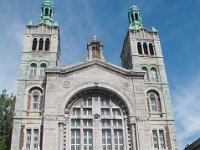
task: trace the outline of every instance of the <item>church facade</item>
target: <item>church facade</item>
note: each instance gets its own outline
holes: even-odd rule
[[[58,24],[54,20],[54,4],[49,0],[45,0],[42,5],[42,10],[39,25],[34,25],[30,22],[26,28],[25,40],[22,54],[15,109],[15,114],[13,122],[13,129],[11,150],[177,150],[176,133],[172,109],[169,89],[158,31],[154,28],[150,30],[143,27],[140,9],[135,5],[129,8],[128,14],[129,22],[129,28],[125,38],[121,54],[121,59],[122,67],[111,64],[106,61],[103,55],[103,44],[94,36],[92,40],[87,44],[88,54],[85,61],[75,65],[64,67],[59,67],[60,53],[60,33]]]

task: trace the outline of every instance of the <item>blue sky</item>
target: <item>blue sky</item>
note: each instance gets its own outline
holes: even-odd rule
[[[127,12],[129,7],[134,4],[138,5],[141,9],[143,18],[143,25],[150,30],[153,25],[158,29],[161,41],[170,87],[177,129],[177,134],[180,150],[187,144],[199,138],[200,132],[200,108],[200,72],[197,67],[200,66],[200,45],[200,31],[199,27],[200,21],[199,17],[200,11],[200,0],[195,0],[191,1],[185,0],[178,1],[150,0],[91,0],[58,0],[54,2],[56,9],[55,18],[60,26],[61,36],[61,67],[82,61],[86,58],[87,51],[86,46],[91,39],[93,34],[96,34],[99,39],[104,43],[104,55],[107,61],[115,64],[120,65],[120,54],[124,38],[128,28],[128,23]],[[36,24],[38,23],[40,12],[41,1],[37,0],[2,0],[0,7],[0,29],[1,33],[0,40],[0,69],[0,90],[7,89],[9,93],[16,92],[18,75],[25,30],[25,25],[31,20]]]

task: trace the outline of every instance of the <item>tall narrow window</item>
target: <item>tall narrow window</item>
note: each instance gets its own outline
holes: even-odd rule
[[[45,76],[46,64],[42,63],[40,66],[40,76]]]
[[[84,129],[83,132],[84,130],[84,150],[92,150],[93,138],[92,130],[88,129]]]
[[[137,13],[135,13],[135,19],[138,20],[139,20],[139,18]]]
[[[158,70],[154,67],[151,68],[152,79],[158,79],[157,71]]]
[[[42,38],[40,38],[39,43],[39,50],[43,50],[43,46],[44,42]]]
[[[154,149],[155,148],[159,148],[158,139],[157,130],[152,130],[153,142]]]
[[[34,129],[34,133],[33,142],[33,147],[34,149],[38,149],[39,147],[39,130],[38,129]]]
[[[36,90],[33,94],[33,110],[38,110],[39,100],[39,94]]]
[[[33,51],[37,49],[37,38],[34,38],[33,40],[32,49]]]
[[[37,65],[34,63],[33,62],[30,66],[30,76],[36,76],[37,69]]]
[[[154,94],[150,94],[150,99],[151,111],[153,112],[157,112],[156,98]]]
[[[114,130],[114,140],[115,150],[124,150],[123,143],[123,135],[122,130]]]
[[[144,54],[148,55],[148,48],[146,43],[143,43]]]
[[[142,52],[142,47],[140,42],[137,43],[138,54],[140,55],[144,54]]]
[[[146,80],[150,79],[148,77],[148,71],[146,67],[142,67],[142,71],[145,72],[144,79]]]
[[[131,14],[131,20],[134,21],[134,16],[135,15]]]
[[[157,91],[150,91],[147,93],[148,97],[149,111],[152,112],[161,112],[161,108],[160,99],[159,95]]]
[[[26,129],[26,149],[29,150],[30,150],[31,142],[31,129]]]
[[[48,16],[52,17],[52,9],[50,9],[50,15]]]
[[[103,129],[102,132],[102,140],[103,150],[112,150],[111,134],[111,131],[107,129]]]
[[[150,56],[151,54],[153,56],[154,55],[154,51],[152,43],[149,43]]]
[[[159,130],[160,144],[161,149],[162,148],[165,148],[166,147],[165,143],[164,132],[163,130]]]
[[[48,51],[50,46],[50,41],[48,37],[45,41],[45,50]]]
[[[78,129],[72,129],[71,132],[71,150],[80,150],[81,146],[80,148],[80,130]]]
[[[47,17],[48,13],[48,8],[45,8],[45,14]]]

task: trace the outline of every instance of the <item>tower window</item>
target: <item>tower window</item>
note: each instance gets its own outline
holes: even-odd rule
[[[34,139],[33,143],[33,147],[34,149],[38,149],[39,145],[39,130],[38,129],[34,129],[33,133],[34,131],[34,136],[33,141]]]
[[[148,95],[148,105],[150,113],[151,112],[155,112],[153,113],[157,112],[161,112],[160,98],[158,93],[155,91],[149,91],[147,95]]]
[[[37,48],[37,38],[34,38],[33,41],[32,46],[32,50],[36,50]]]
[[[142,47],[140,42],[137,43],[138,54],[142,55]]]
[[[32,87],[34,88],[30,89],[28,97],[28,110],[31,110],[29,109],[36,111],[38,111],[42,109],[42,104],[43,96],[42,92],[43,93],[41,88],[37,87]]]
[[[132,13],[131,16],[132,21],[134,21],[134,15]]]
[[[142,71],[146,72],[145,73],[144,78],[146,81],[148,78],[148,69],[146,67],[142,67]]]
[[[48,51],[50,46],[50,41],[48,37],[45,42],[45,50]]]
[[[138,20],[139,20],[139,18],[137,13],[135,13],[135,19]]]
[[[37,65],[34,63],[33,62],[30,66],[30,76],[36,76],[37,69]]]
[[[153,80],[158,79],[157,69],[154,67],[151,68],[152,79],[155,79]]]
[[[45,65],[47,64],[42,63],[40,66],[40,76],[45,76],[45,71],[47,66]]]
[[[39,50],[43,50],[43,44],[44,42],[42,38],[40,38],[39,43]]]
[[[153,46],[151,42],[149,45],[150,55],[152,55],[153,57],[154,53]]]
[[[51,18],[52,14],[52,9],[50,9],[50,15],[49,15]]]
[[[146,43],[143,43],[144,54],[148,55],[148,48]]]
[[[157,130],[152,130],[153,140],[153,144],[154,148],[159,148],[158,139]]]
[[[48,16],[48,8],[45,8],[45,16]]]
[[[31,129],[26,129],[26,149],[29,150],[30,150],[31,142]]]

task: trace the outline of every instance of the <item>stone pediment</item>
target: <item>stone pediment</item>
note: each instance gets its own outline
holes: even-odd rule
[[[49,76],[59,75],[63,76],[76,73],[79,72],[90,69],[91,68],[95,68],[93,67],[99,68],[111,73],[121,75],[119,76],[130,77],[139,78],[143,79],[144,77],[144,72],[133,72],[135,71],[125,69],[118,66],[114,65],[113,64],[102,61],[95,59],[97,60],[88,61],[80,63],[75,65],[69,66],[65,68],[50,68],[46,70],[46,75]]]

